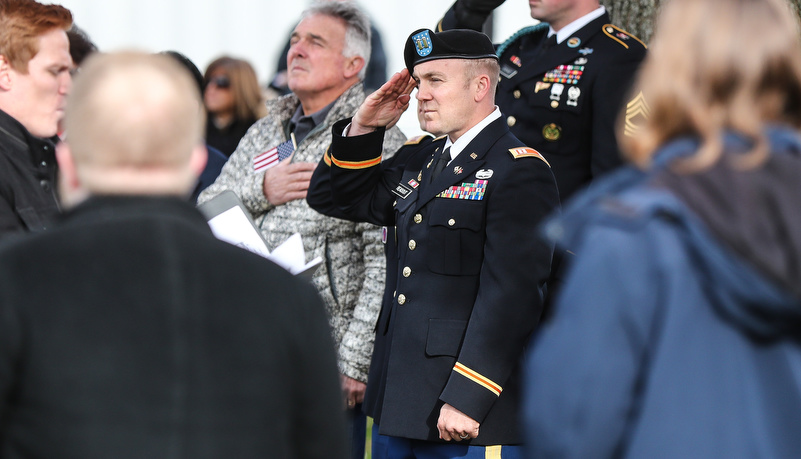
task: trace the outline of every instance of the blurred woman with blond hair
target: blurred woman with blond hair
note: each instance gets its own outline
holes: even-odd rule
[[[208,114],[206,133],[206,140],[208,144],[218,149],[229,157],[251,125],[266,114],[262,93],[254,69],[247,61],[227,56],[222,56],[211,63],[206,70],[204,77],[204,101]]]
[[[640,88],[648,115],[640,126],[626,126],[632,137],[621,137],[621,146],[633,165],[595,184],[546,226],[546,234],[577,253],[551,319],[535,341],[527,370],[526,419],[532,457],[688,457],[711,458],[801,457],[801,285],[801,139],[801,42],[798,19],[785,0],[672,0],[664,5],[651,49],[634,87]]]

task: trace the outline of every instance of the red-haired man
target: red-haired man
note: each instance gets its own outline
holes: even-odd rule
[[[69,10],[58,5],[46,5],[30,0],[0,0],[0,238],[10,233],[22,231],[42,231],[47,229],[51,220],[59,211],[55,185],[57,169],[54,153],[58,122],[63,115],[67,94],[71,86],[70,69],[72,63],[66,31],[72,24],[72,16]]]

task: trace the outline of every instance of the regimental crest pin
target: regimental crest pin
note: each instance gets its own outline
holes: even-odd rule
[[[463,172],[463,168],[460,166],[455,166],[453,170],[453,171],[455,175],[459,175]]]
[[[428,55],[432,52],[433,48],[428,29],[417,34],[412,37],[412,41],[414,42],[416,51],[419,56],[423,57]]]
[[[543,127],[542,132],[544,138],[549,141],[556,141],[560,139],[562,130],[560,126],[559,126],[554,123],[551,123]]]
[[[571,48],[575,48],[579,46],[581,42],[581,40],[577,37],[571,37],[571,38],[567,40],[567,46]]]

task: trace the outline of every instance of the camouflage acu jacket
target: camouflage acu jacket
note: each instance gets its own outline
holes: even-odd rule
[[[254,172],[253,158],[288,140],[286,126],[299,104],[297,97],[290,94],[267,102],[268,114],[250,128],[226,164],[217,180],[200,195],[198,202],[203,203],[225,190],[231,189],[238,195],[248,209],[267,242],[271,251],[297,231],[302,235],[307,261],[320,255],[324,261],[313,276],[313,281],[327,306],[342,374],[361,381],[366,381],[374,340],[374,328],[381,305],[385,274],[385,262],[380,229],[372,225],[347,221],[321,215],[309,207],[305,200],[295,200],[279,206],[272,205],[263,194],[264,171]],[[366,96],[360,82],[342,94],[328,114],[325,120],[297,145],[292,161],[318,163],[331,141],[331,125],[338,120],[352,116]],[[405,139],[400,130],[396,127],[386,132],[384,148],[389,158],[402,145]]]

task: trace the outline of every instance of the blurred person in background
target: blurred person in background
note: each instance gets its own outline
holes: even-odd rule
[[[526,426],[531,458],[780,458],[801,457],[801,248],[801,218],[797,209],[801,188],[801,41],[798,18],[785,0],[673,0],[664,5],[650,52],[637,80],[650,107],[650,115],[634,137],[621,137],[622,149],[633,165],[595,183],[547,227],[547,235],[577,252],[552,318],[535,342],[527,372]]]
[[[206,164],[190,197],[190,201],[195,203],[200,193],[214,182],[219,175],[228,157],[220,151],[206,142],[206,146],[208,154]],[[172,58],[189,72],[201,98],[203,97],[203,77],[197,66],[186,55],[174,50],[169,50],[161,53]]]
[[[0,458],[223,458],[345,459],[347,446],[335,356],[323,305],[312,287],[261,257],[216,239],[201,214],[186,200],[206,159],[200,95],[183,68],[166,56],[135,53],[95,55],[82,67],[64,117],[69,137],[58,146],[61,196],[66,212],[54,229],[0,247]]]
[[[204,86],[204,102],[208,116],[206,130],[206,142],[221,151],[226,157],[230,157],[249,128],[259,119],[266,115],[266,109],[256,74],[251,64],[244,60],[227,56],[223,56],[213,61],[206,69],[203,80]]]
[[[67,36],[69,41],[69,50],[72,60],[72,67],[70,72],[73,77],[79,72],[80,67],[84,60],[92,54],[98,51],[98,49],[85,32],[74,24],[67,32]],[[66,136],[63,128],[63,119],[59,121],[58,130],[58,135],[61,140]]]
[[[73,68],[78,69],[86,58],[92,54],[98,51],[97,46],[92,41],[85,31],[74,24],[67,32],[67,36],[69,41],[69,48],[73,63]]]

